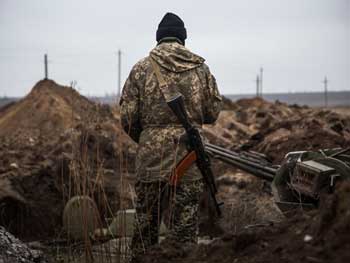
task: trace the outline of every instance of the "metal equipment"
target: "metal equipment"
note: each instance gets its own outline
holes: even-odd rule
[[[255,176],[270,182],[273,195],[276,203],[282,212],[286,212],[296,207],[310,208],[317,207],[322,193],[331,193],[334,189],[336,182],[342,180],[346,180],[350,178],[350,148],[344,149],[339,148],[315,151],[305,151],[291,152],[286,155],[281,165],[273,165],[263,154],[251,151],[245,152],[246,151],[239,152],[233,151],[208,143],[204,146],[207,152],[212,158],[218,159],[234,166]]]

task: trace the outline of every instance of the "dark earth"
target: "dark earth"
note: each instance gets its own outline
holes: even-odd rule
[[[62,215],[64,206],[71,197],[77,195],[87,195],[94,199],[101,215],[100,227],[105,227],[108,220],[119,210],[133,207],[132,187],[135,179],[133,162],[137,147],[122,130],[120,126],[118,106],[100,104],[89,100],[70,87],[61,86],[51,80],[39,81],[27,96],[0,109],[0,223],[2,234],[0,238],[0,262],[38,262],[42,261],[65,262],[57,258],[57,247],[61,244],[72,247],[62,226]],[[213,166],[219,188],[219,196],[225,203],[224,218],[212,225],[207,221],[207,208],[203,202],[201,214],[200,236],[213,239],[205,244],[194,245],[163,242],[143,256],[140,262],[350,262],[350,221],[349,182],[338,185],[335,194],[322,196],[319,209],[311,211],[298,211],[293,216],[284,217],[275,205],[267,182],[261,180],[217,160],[213,160]],[[350,146],[350,108],[334,109],[311,108],[277,102],[271,103],[258,98],[236,100],[224,99],[224,109],[215,125],[204,127],[204,135],[212,143],[229,149],[242,150],[252,150],[263,153],[275,164],[279,164],[287,152],[298,150],[311,150]],[[23,248],[17,257],[10,257],[6,251],[11,251],[11,243],[18,244]],[[93,244],[94,240],[85,240],[82,245],[84,252]],[[7,239],[10,233],[15,236]],[[43,256],[38,250],[45,251]],[[56,251],[53,257],[51,251]]]

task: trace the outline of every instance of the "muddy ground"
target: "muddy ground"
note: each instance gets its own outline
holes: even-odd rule
[[[339,186],[337,193],[334,195],[325,196],[323,204],[319,211],[314,211],[306,213],[301,211],[294,216],[271,224],[249,225],[239,231],[228,232],[208,245],[190,245],[164,242],[162,245],[148,252],[146,256],[142,258],[140,262],[252,262],[330,262],[348,262],[350,258],[349,247],[350,249],[350,204],[348,200],[350,192],[350,184],[348,183]]]
[[[70,87],[61,86],[50,80],[44,80],[37,83],[27,97],[0,109],[0,225],[25,242],[39,241],[42,250],[51,252],[50,261],[62,260],[57,249],[61,244],[67,245],[67,236],[62,226],[62,213],[66,202],[75,195],[87,195],[94,199],[102,216],[99,225],[105,227],[109,219],[120,209],[133,208],[133,195],[131,190],[135,179],[133,162],[137,147],[120,128],[118,108],[114,106],[102,105],[88,100]],[[214,225],[208,226],[206,208],[202,206],[200,232],[200,237],[214,240],[208,245],[163,244],[142,258],[142,262],[245,262],[346,262],[349,258],[349,185],[342,185],[337,195],[327,196],[321,210],[309,212],[301,211],[290,218],[285,218],[274,204],[268,183],[214,159],[213,166],[219,189],[219,196],[225,203],[224,218]],[[254,150],[265,154],[274,164],[279,164],[287,152],[298,150],[316,150],[321,148],[350,147],[350,109],[345,107],[333,109],[310,108],[276,102],[272,103],[257,98],[234,102],[224,99],[224,109],[215,125],[204,127],[204,135],[211,143],[235,150]],[[86,244],[79,247],[86,248]]]

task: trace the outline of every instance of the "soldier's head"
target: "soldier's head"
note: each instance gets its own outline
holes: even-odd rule
[[[158,43],[165,41],[176,40],[176,39],[180,41],[184,46],[185,43],[185,39],[187,38],[187,34],[186,29],[184,25],[184,23],[180,17],[175,14],[171,13],[166,13],[159,24],[158,27],[156,34],[156,39]]]

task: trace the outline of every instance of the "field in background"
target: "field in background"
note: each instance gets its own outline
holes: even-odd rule
[[[291,104],[306,105],[312,107],[324,107],[325,103],[324,93],[320,92],[306,92],[304,93],[280,93],[264,94],[263,97],[266,100],[273,102],[277,100],[284,103]],[[328,92],[328,106],[334,107],[335,106],[350,106],[350,91],[343,91],[339,92]],[[255,94],[223,94],[228,98],[234,101],[244,98],[251,98],[255,97]],[[93,97],[94,100],[99,101],[103,103],[110,104],[115,103],[116,99],[116,96],[105,96],[103,97]]]
[[[273,102],[277,100],[284,103],[291,104],[306,105],[312,107],[321,107],[325,106],[325,102],[324,93],[320,92],[307,92],[303,93],[278,93],[264,94],[263,97],[266,100]],[[335,106],[350,106],[350,91],[341,91],[337,92],[328,92],[328,106],[334,107]],[[111,95],[109,96],[96,96],[90,97],[90,99],[106,104],[114,104],[116,101],[116,96]],[[228,98],[234,101],[244,98],[251,98],[255,97],[255,94],[223,94]],[[0,107],[1,107],[11,102],[20,99],[18,98],[0,98]]]
[[[3,105],[4,106],[10,103],[19,99],[20,98],[14,98],[4,97],[0,97],[0,109]]]
[[[320,107],[325,106],[325,98],[323,92],[306,92],[304,93],[278,93],[264,94],[263,97],[266,100],[273,102],[277,100],[281,102],[286,102],[284,103],[291,104],[306,105],[312,107]],[[350,91],[342,91],[338,92],[328,92],[328,106],[350,106]],[[251,98],[255,96],[255,94],[246,94],[238,95],[224,95],[234,101],[243,98]]]

